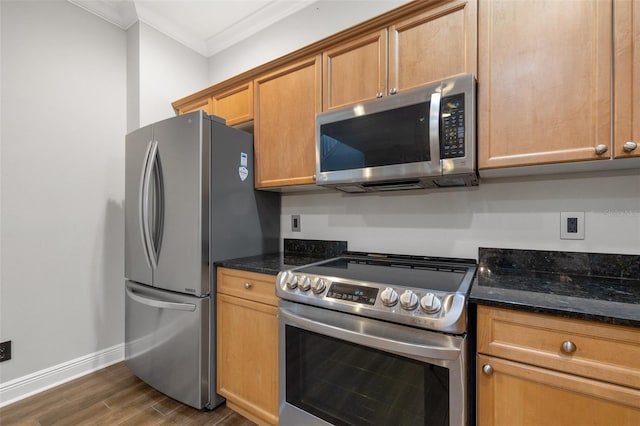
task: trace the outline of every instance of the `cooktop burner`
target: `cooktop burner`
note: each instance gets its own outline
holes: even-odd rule
[[[339,257],[283,271],[278,275],[276,292],[279,297],[293,301],[424,328],[458,334],[466,332],[466,300],[477,270],[475,260],[431,257],[405,256],[348,252]]]

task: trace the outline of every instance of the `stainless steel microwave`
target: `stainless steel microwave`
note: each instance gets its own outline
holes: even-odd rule
[[[478,184],[476,152],[476,81],[472,74],[464,74],[428,84],[415,89],[341,109],[318,114],[316,118],[316,184],[334,188],[350,193],[407,189],[462,186],[473,186]]]

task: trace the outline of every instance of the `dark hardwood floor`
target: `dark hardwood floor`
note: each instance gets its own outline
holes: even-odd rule
[[[125,364],[122,362],[27,398],[0,409],[0,425],[131,425],[163,425],[168,424],[191,425],[249,426],[255,424],[244,418],[224,405],[213,411],[200,411],[184,405],[162,394],[135,377]]]

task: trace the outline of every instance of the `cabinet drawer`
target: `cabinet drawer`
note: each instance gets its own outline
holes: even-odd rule
[[[275,294],[275,276],[225,268],[217,268],[217,292],[255,301],[277,306],[278,302],[278,298]]]
[[[633,328],[517,311],[513,310],[478,306],[478,352],[484,354],[512,360],[640,389],[640,330]]]

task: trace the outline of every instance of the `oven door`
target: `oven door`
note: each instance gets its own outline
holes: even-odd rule
[[[286,301],[280,301],[279,314],[279,367],[280,375],[279,406],[280,424],[287,425],[462,425],[466,424],[466,337],[446,335]]]

